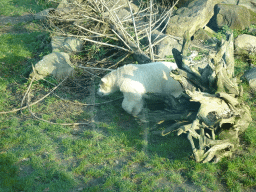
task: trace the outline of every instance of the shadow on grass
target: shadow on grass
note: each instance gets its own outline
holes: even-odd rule
[[[35,64],[42,56],[50,52],[50,41],[49,34],[40,32],[33,32],[28,34],[7,34],[1,35],[0,40],[1,44],[0,45],[0,76],[7,78],[11,78],[19,74],[19,75],[23,74],[27,75],[31,70],[31,64]]]
[[[48,189],[56,191],[67,191],[74,186],[75,180],[71,177],[63,170],[58,169],[54,162],[48,162],[48,168],[40,167],[39,163],[38,166],[34,166],[28,165],[28,163],[24,161],[18,162],[16,157],[10,153],[2,153],[0,156],[0,190],[8,192],[9,191],[44,191]],[[22,176],[21,174],[22,171]]]
[[[111,132],[116,135],[120,135],[125,134],[125,138],[127,138],[126,145],[130,147],[135,147],[139,151],[145,150],[150,158],[156,155],[160,157],[166,158],[170,160],[183,160],[187,158],[192,155],[192,151],[191,146],[185,135],[177,136],[177,132],[174,132],[166,136],[160,136],[152,134],[150,131],[154,125],[150,123],[144,123],[130,115],[125,112],[121,107],[122,99],[115,102],[115,103],[103,105],[100,110],[97,111],[98,120],[105,122],[115,122],[115,127]],[[170,126],[167,122],[166,126]]]
[[[30,13],[36,13],[41,11],[50,7],[55,7],[57,6],[56,3],[50,2],[43,0],[6,0],[1,2],[0,11],[0,13],[4,16],[18,16],[23,15],[29,12]]]

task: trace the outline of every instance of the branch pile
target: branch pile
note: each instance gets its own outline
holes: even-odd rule
[[[96,45],[100,47],[108,48],[106,53],[101,59],[106,62],[106,57],[114,57],[121,54],[123,56],[120,62],[131,54],[139,63],[147,63],[155,60],[154,47],[157,44],[162,40],[158,34],[153,43],[151,37],[154,32],[158,31],[162,32],[166,27],[168,20],[172,13],[173,7],[169,8],[160,8],[151,1],[148,5],[143,2],[138,6],[129,1],[123,0],[114,1],[112,0],[102,0],[100,1],[88,0],[81,2],[76,0],[70,2],[66,8],[59,8],[52,12],[48,19],[49,24],[51,31],[54,35],[75,37],[85,41],[87,44]]]

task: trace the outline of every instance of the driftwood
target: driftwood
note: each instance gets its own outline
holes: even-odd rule
[[[223,40],[218,48],[218,52],[209,54],[208,65],[205,69],[199,72],[197,69],[192,66],[187,65],[186,55],[186,51],[183,50],[185,54],[182,54],[182,69],[170,74],[175,79],[180,82],[186,91],[186,94],[191,98],[190,100],[201,104],[195,119],[191,122],[178,128],[178,135],[185,133],[191,144],[196,161],[205,163],[211,161],[218,162],[221,158],[232,155],[232,152],[236,149],[239,144],[239,134],[244,132],[252,120],[249,107],[240,99],[243,93],[242,88],[238,87],[237,79],[234,76],[233,34],[227,34],[226,42]],[[194,139],[199,140],[199,146],[195,146]],[[186,44],[182,47],[187,49],[188,45]]]

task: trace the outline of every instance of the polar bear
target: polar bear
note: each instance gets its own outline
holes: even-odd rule
[[[168,62],[153,62],[155,63],[141,64],[131,64],[125,65],[117,69],[112,71],[101,79],[101,82],[97,93],[101,96],[105,96],[117,91],[121,91],[123,93],[124,97],[122,104],[122,108],[128,113],[134,116],[138,115],[141,111],[143,107],[143,98],[148,98],[147,93],[155,93],[163,95],[168,95],[170,94],[176,98],[184,91],[179,82],[175,80],[169,75],[171,71],[177,69],[176,63]]]

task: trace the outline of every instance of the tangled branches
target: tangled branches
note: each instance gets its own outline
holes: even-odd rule
[[[155,45],[159,43],[162,39],[159,38],[159,34],[152,42],[152,34],[157,31],[161,32],[165,29],[175,4],[169,9],[164,9],[160,11],[158,6],[151,1],[148,6],[144,4],[137,5],[129,1],[123,0],[116,1],[104,0],[98,1],[89,0],[81,2],[78,1],[71,1],[66,8],[57,8],[49,17],[49,25],[52,31],[55,35],[76,37],[84,41],[88,44],[102,46],[109,48],[106,53],[101,59],[106,58],[106,56],[115,57],[117,51],[118,52],[122,53],[123,57],[127,57],[127,55],[132,55],[140,63],[147,63],[155,60],[156,55],[155,55],[153,50]]]

